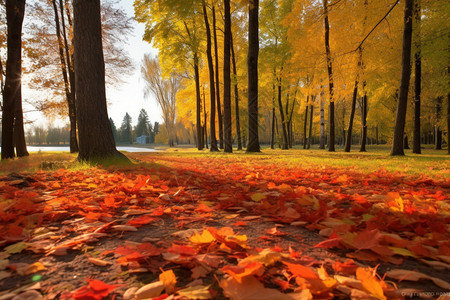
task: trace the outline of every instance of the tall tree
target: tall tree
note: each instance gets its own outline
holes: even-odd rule
[[[368,104],[367,97],[367,93],[368,92],[364,91],[364,94],[361,100],[361,128],[361,141],[360,152],[366,152],[367,131],[367,109]],[[363,88],[365,84],[363,82]]]
[[[7,33],[7,54],[5,84],[3,94],[2,129],[2,146],[1,159],[15,158],[14,147],[16,147],[17,155],[19,157],[27,156],[28,154],[26,147],[23,123],[21,82],[22,70],[22,27],[25,10],[25,0],[6,0]]]
[[[359,71],[356,76],[356,77],[353,90],[351,108],[350,117],[348,126],[346,139],[344,149],[345,152],[350,152],[352,141],[353,122],[356,109],[356,105],[358,93],[359,75]],[[359,61],[358,66],[358,70],[361,66],[362,54],[362,49],[359,49],[360,60]]]
[[[328,140],[329,151],[331,152],[335,151],[335,128],[334,105],[334,81],[333,74],[331,53],[330,46],[330,28],[329,21],[328,4],[328,0],[323,0],[324,25],[325,29],[325,43],[326,55],[329,86],[329,98],[330,96],[329,105],[329,117],[328,115],[329,123],[329,142]]]
[[[232,151],[232,133],[231,110],[231,76],[230,72],[231,44],[231,15],[230,0],[224,0],[224,37],[223,76],[224,92],[223,96],[224,116],[224,151],[231,153]]]
[[[131,144],[133,143],[132,121],[132,119],[130,115],[129,115],[127,111],[122,121],[120,129],[120,140],[123,142]]]
[[[209,73],[209,77],[210,83],[209,81],[210,93],[210,136],[211,144],[210,151],[213,152],[218,151],[216,136],[215,119],[215,112],[216,108],[215,106],[216,102],[215,95],[215,85],[214,68],[212,56],[211,32],[206,8],[206,4],[205,0],[202,0],[202,6],[205,23],[207,44],[207,49],[206,49]]]
[[[176,94],[180,87],[180,76],[173,71],[166,80],[163,76],[160,64],[157,58],[153,58],[146,54],[144,57],[141,73],[145,82],[144,92],[147,97],[151,92],[155,97],[158,104],[161,108],[166,130],[167,131],[169,146],[173,147],[175,139],[176,98]]]
[[[107,112],[105,85],[105,68],[102,44],[102,35],[100,5],[100,0],[73,0],[74,30],[74,59],[76,86],[76,96],[77,118],[79,137],[79,152],[78,159],[82,161],[97,162],[112,157],[128,161],[126,157],[116,149],[113,135]]]
[[[421,143],[420,139],[421,127],[421,122],[420,118],[421,114],[421,77],[422,79],[421,57],[421,0],[415,0],[414,7],[414,22],[415,20],[414,41],[415,50],[414,59],[415,72],[414,91],[414,115],[413,138],[413,148],[412,152],[417,154],[421,154]]]
[[[248,38],[249,44],[247,60],[248,74],[248,137],[247,152],[260,152],[258,129],[258,65],[259,43],[259,0],[249,0],[248,8],[249,7],[248,13],[249,17],[248,28]]]
[[[72,91],[74,88],[73,68],[72,63],[72,58],[69,54],[68,43],[67,39],[66,32],[64,17],[64,10],[62,6],[62,0],[60,0],[61,16],[62,26],[60,26],[60,20],[58,8],[56,0],[52,0],[52,4],[54,12],[55,23],[56,31],[56,35],[58,40],[59,56],[60,56],[61,68],[64,84],[64,88],[66,96],[68,107],[69,112],[70,132],[70,152],[73,153],[78,152],[78,142],[76,132],[76,116],[75,99]],[[61,27],[63,32],[61,34]]]
[[[403,41],[402,46],[402,53],[401,76],[399,94],[397,102],[397,109],[395,119],[395,123],[392,148],[390,155],[394,156],[399,155],[404,155],[404,139],[403,141],[407,107],[407,102],[411,69],[410,65],[411,59],[412,26],[413,0],[405,0],[404,19]]]
[[[212,8],[213,28],[214,43],[215,55],[215,82],[216,86],[215,88],[217,103],[218,127],[219,125],[219,145],[220,149],[224,149],[223,136],[223,124],[222,111],[220,97],[220,92],[219,69],[219,57],[218,48],[217,35],[216,20],[215,7],[213,4]]]
[[[233,35],[231,37],[231,41],[230,45],[231,49],[231,56],[232,60],[233,76],[234,93],[235,103],[235,121],[236,125],[237,145],[237,150],[242,150],[241,130],[240,125],[239,103],[239,93],[237,75],[236,57],[234,48]]]
[[[149,122],[149,117],[145,109],[141,109],[141,110],[138,117],[136,126],[134,131],[136,136],[136,137],[144,135],[148,137],[150,136],[149,127],[150,123]]]

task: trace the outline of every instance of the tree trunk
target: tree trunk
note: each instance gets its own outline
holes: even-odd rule
[[[108,118],[107,109],[105,87],[105,69],[102,45],[100,5],[100,0],[84,1],[86,0],[73,0],[74,28],[74,55],[76,86],[78,87],[76,93],[77,120],[79,131],[79,150],[78,160],[83,161],[98,162],[110,157],[114,157],[128,161],[124,155],[116,150],[112,129]]]
[[[69,77],[70,87],[70,98],[67,99],[68,103],[69,118],[70,126],[70,152],[75,153],[79,151],[78,144],[77,134],[76,113],[75,95],[76,91],[75,84],[75,79],[73,63],[73,55],[70,50],[66,31],[64,13],[64,5],[62,0],[60,0],[61,23],[62,25],[62,34],[64,42],[65,54],[67,61],[67,65]],[[72,24],[69,7],[67,3],[66,11],[69,25],[72,28]]]
[[[310,149],[311,145],[312,135],[313,115],[314,104],[313,99],[314,96],[310,96],[312,97],[311,99],[312,101],[310,105],[310,111],[309,128],[309,133],[307,149]]]
[[[399,93],[397,104],[397,110],[396,114],[394,132],[392,149],[390,155],[404,155],[403,146],[403,137],[405,125],[407,106],[408,91],[411,72],[410,62],[411,60],[411,51],[412,29],[412,22],[413,0],[405,0],[404,21],[403,43],[402,48],[402,69]]]
[[[197,149],[199,150],[203,150],[203,138],[201,120],[201,102],[200,89],[199,68],[199,62],[198,55],[195,51],[194,56],[194,72],[195,76],[196,96],[196,117],[197,139]]]
[[[232,61],[234,82],[234,86],[235,106],[235,113],[236,125],[237,145],[238,145],[237,150],[242,150],[241,133],[240,126],[239,105],[239,93],[237,79],[237,71],[235,54],[234,47],[233,39],[233,35],[231,34],[230,44],[231,50]]]
[[[351,109],[349,123],[347,133],[344,152],[350,152],[352,140],[352,133],[354,117],[356,109],[356,105],[358,90],[358,86],[359,80],[357,75],[354,86],[354,90],[353,91]]]
[[[441,117],[442,101],[443,97],[439,97],[437,98],[436,109],[436,116],[435,135],[435,150],[442,150],[442,131],[439,124],[440,122]]]
[[[221,105],[220,96],[220,90],[219,71],[219,67],[218,56],[219,58],[218,50],[218,46],[216,28],[216,22],[215,7],[214,4],[212,8],[213,24],[214,45],[215,53],[215,81],[216,87],[215,92],[216,90],[217,108],[218,119],[219,133],[219,145],[220,149],[224,149],[223,136],[223,122]]]
[[[271,139],[270,148],[273,149],[274,149],[275,133],[275,84],[273,84],[273,89],[272,106],[272,117],[271,134]]]
[[[70,116],[73,108],[71,104],[72,98],[67,68],[66,59],[68,60],[69,56],[65,57],[63,38],[61,35],[61,28],[60,24],[59,17],[56,0],[53,0],[52,3],[54,11],[55,17],[54,15],[55,20],[56,34],[58,41],[59,52],[61,67],[63,78],[67,104],[68,102],[69,115],[69,119],[71,124],[73,120]],[[73,150],[72,143],[72,131],[70,135],[71,136],[70,147],[71,153],[78,152]],[[61,20],[65,19],[63,14]],[[75,134],[75,142],[77,141]],[[75,129],[76,127],[76,121],[75,123]],[[72,123],[70,128],[72,129]],[[60,3],[61,6],[61,0]]]
[[[230,62],[231,54],[230,56],[231,44],[231,21],[230,0],[224,0],[224,28],[225,26],[224,35],[224,53],[223,74],[224,94],[223,98],[224,110],[224,151],[232,154],[232,133],[231,110],[231,83]]]
[[[421,145],[420,138],[421,124],[420,120],[421,110],[421,29],[421,9],[420,0],[415,0],[414,15],[414,19],[416,23],[415,38],[415,77],[415,81],[414,85],[415,89],[414,102],[414,117],[413,140],[413,153],[421,154]]]
[[[365,93],[362,100],[361,114],[362,122],[362,126],[361,131],[362,129],[361,139],[361,143],[360,152],[366,152],[367,131],[367,104],[368,106],[367,98],[367,94]]]
[[[283,136],[283,141],[282,148],[283,150],[287,150],[288,148],[288,139],[286,127],[286,120],[284,114],[282,102],[281,97],[282,99],[282,93],[281,95],[282,90],[281,83],[281,78],[279,78],[278,80],[277,78],[278,84],[278,103],[281,121]]]
[[[206,149],[208,149],[208,143],[207,126],[207,119],[206,102],[206,96],[205,91],[203,86],[203,108],[204,124],[203,128],[204,138],[204,142],[203,140]]]
[[[297,90],[295,90],[291,109],[289,113],[289,148],[292,148],[294,143],[293,124],[293,114],[296,101],[296,98]]]
[[[304,135],[303,142],[303,149],[306,149],[307,143],[307,124],[308,116],[309,102],[309,98],[310,96],[308,94],[307,98],[305,112],[304,124],[303,129],[303,137]]]
[[[330,153],[335,151],[335,128],[334,105],[334,94],[333,83],[334,79],[333,76],[331,55],[329,39],[329,32],[328,5],[328,0],[323,0],[324,19],[325,35],[325,45],[326,51],[327,67],[329,82],[330,105],[329,106],[329,142],[328,144]]]
[[[216,138],[215,120],[215,89],[214,72],[214,68],[212,56],[211,34],[206,7],[205,0],[202,1],[204,18],[205,22],[207,43],[207,56],[209,73],[210,85],[209,83],[210,89],[210,134],[211,144],[210,151],[213,152],[218,151]]]
[[[321,96],[320,107],[320,143],[319,148],[321,149],[325,149],[325,128],[324,109],[324,103],[322,98]]]
[[[450,93],[447,93],[447,143],[448,153],[450,156]],[[450,68],[448,68],[448,72],[449,70]],[[450,73],[449,71],[448,73]]]
[[[16,149],[18,157],[28,155],[26,148],[25,141],[23,135],[23,141],[19,140],[21,137],[20,130],[23,134],[22,102],[21,91],[22,59],[21,55],[22,45],[22,27],[25,9],[25,0],[20,0],[14,1],[10,0],[6,2],[7,32],[7,54],[5,83],[3,95],[2,128],[2,144],[1,159],[15,158],[15,153],[14,149],[15,145],[21,147]]]
[[[247,61],[248,73],[248,143],[247,152],[260,152],[258,129],[258,65],[259,43],[259,0],[249,0],[249,12],[248,35],[249,44]]]

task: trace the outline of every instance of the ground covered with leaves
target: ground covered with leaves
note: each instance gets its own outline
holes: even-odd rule
[[[450,242],[449,161],[444,159],[430,165],[434,176],[393,172],[380,168],[369,169],[336,165],[319,159],[317,163],[294,152],[292,156],[284,157],[277,154],[245,155],[193,155],[161,152],[128,154],[137,164],[116,168],[89,167],[67,168],[66,162],[44,162],[32,171],[3,172],[0,179],[0,299],[166,299],[389,299],[450,297]],[[14,162],[2,166],[14,169]]]

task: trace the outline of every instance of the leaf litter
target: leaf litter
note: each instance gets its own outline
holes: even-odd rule
[[[341,168],[308,168],[275,163],[256,157],[243,158],[179,157],[164,155],[133,154],[135,158],[148,163],[117,170],[97,168],[75,171],[66,169],[38,171],[32,174],[14,174],[14,181],[6,176],[0,179],[0,299],[100,299],[107,298],[140,299],[348,299],[403,299],[405,295],[432,292],[436,295],[448,293],[450,279],[445,270],[450,269],[449,214],[449,179],[420,178],[379,170],[368,175]],[[21,184],[17,178],[27,178],[27,184]]]

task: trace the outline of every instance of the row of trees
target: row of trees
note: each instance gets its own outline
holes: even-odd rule
[[[132,123],[132,119],[130,115],[126,113],[119,128],[117,128],[114,122],[111,118],[109,120],[111,124],[112,130],[116,143],[122,143],[131,144],[136,141],[136,137],[143,136],[147,137],[146,143],[155,143],[155,138],[159,131],[159,123],[157,122],[151,123],[148,115],[145,109],[141,109],[140,113],[138,117],[137,124],[133,127]]]
[[[313,135],[320,135],[321,149],[328,141],[328,149],[333,152],[337,143],[345,140],[345,151],[350,151],[355,130],[361,131],[361,150],[365,152],[365,142],[370,134],[393,143],[392,155],[403,154],[405,132],[413,141],[415,153],[420,153],[420,143],[431,130],[438,141],[448,120],[443,113],[448,105],[449,86],[448,61],[449,26],[442,26],[447,23],[450,4],[446,1],[416,0],[389,1],[357,0],[281,0],[239,1],[211,0],[199,1],[135,0],[135,11],[137,20],[146,24],[145,39],[159,49],[159,59],[162,63],[163,74],[182,73],[182,88],[177,95],[177,119],[188,128],[195,123],[198,149],[202,149],[209,131],[211,150],[215,150],[216,135],[219,140],[219,148],[230,151],[230,141],[234,139],[240,149],[244,135],[266,135],[265,131],[270,132],[271,147],[280,139],[284,149],[291,147],[294,136],[301,135],[306,148]],[[255,102],[255,85],[251,78],[256,78],[259,100]],[[414,56],[414,72],[409,72],[411,61],[406,58]],[[414,84],[409,84],[410,78],[414,78]],[[258,19],[260,23],[258,37]]]

